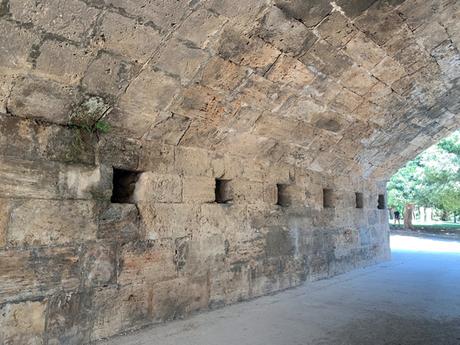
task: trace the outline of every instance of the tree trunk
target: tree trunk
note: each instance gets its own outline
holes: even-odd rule
[[[404,218],[404,228],[412,230],[413,228],[412,222],[413,216],[414,205],[412,204],[407,204],[405,205]]]

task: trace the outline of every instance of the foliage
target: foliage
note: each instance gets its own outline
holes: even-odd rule
[[[393,176],[388,184],[388,197],[390,207],[403,211],[405,203],[413,203],[419,206],[433,207],[448,213],[460,214],[460,131],[457,131],[450,136],[442,140],[419,155],[414,160],[410,161]]]

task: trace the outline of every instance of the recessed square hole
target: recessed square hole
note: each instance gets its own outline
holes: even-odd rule
[[[133,194],[135,189],[136,183],[139,178],[140,172],[126,170],[114,168],[113,171],[113,187],[111,201],[113,203],[133,203]]]
[[[363,207],[363,193],[357,192],[355,194],[355,207],[358,209],[362,209]]]
[[[278,184],[276,185],[277,189],[277,200],[276,205],[283,206],[281,207],[286,207],[290,205],[290,198],[287,190],[289,185],[285,184]]]
[[[386,207],[385,199],[385,195],[383,194],[379,194],[378,197],[378,209],[385,209]]]
[[[334,206],[334,202],[333,197],[334,199],[333,190],[331,189],[323,189],[323,208],[333,208]]]
[[[215,202],[224,204],[232,201],[231,191],[230,188],[230,184],[231,180],[217,179],[215,181]]]

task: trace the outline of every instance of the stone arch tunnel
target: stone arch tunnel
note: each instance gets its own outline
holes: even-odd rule
[[[385,184],[392,172],[421,151],[460,126],[460,2],[453,0],[170,0],[0,0],[0,344],[83,344],[133,329],[256,297],[388,259],[389,255]]]

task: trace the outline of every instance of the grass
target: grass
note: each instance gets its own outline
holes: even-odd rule
[[[445,234],[460,233],[460,223],[447,222],[439,221],[434,221],[423,223],[418,222],[414,220],[413,226],[414,230],[427,233],[440,234]],[[393,221],[390,221],[390,228],[396,230],[400,230],[404,229],[403,220],[401,220],[401,225],[393,224]]]

